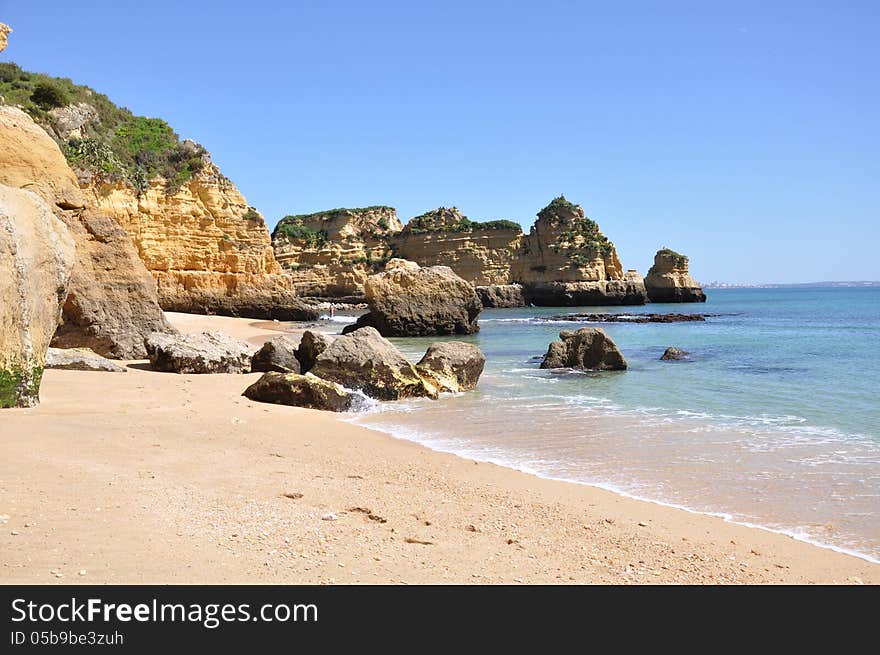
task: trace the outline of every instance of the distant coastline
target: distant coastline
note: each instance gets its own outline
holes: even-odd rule
[[[843,288],[866,287],[880,287],[880,281],[830,281],[795,283],[736,283],[713,281],[711,282],[703,282],[699,285],[704,289],[721,289],[760,288],[764,289],[769,288]]]

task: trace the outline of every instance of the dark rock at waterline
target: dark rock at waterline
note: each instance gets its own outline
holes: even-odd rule
[[[310,374],[305,375],[294,373],[268,372],[243,392],[244,396],[254,401],[295,406],[328,411],[341,412],[357,409],[363,398],[334,382],[324,380]]]
[[[316,358],[332,343],[332,338],[322,333],[307,330],[303,334],[296,355],[300,365],[300,372],[305,373],[311,370],[314,365]]]
[[[627,314],[621,313],[577,313],[573,314],[556,315],[549,317],[545,320],[558,321],[574,321],[592,323],[618,322],[625,323],[661,323],[684,322],[705,322],[707,317],[719,316],[716,314],[671,313],[666,314],[652,313]]]
[[[251,372],[265,372],[300,373],[300,363],[297,357],[297,344],[291,337],[283,335],[272,338],[268,341],[254,354],[251,364]]]
[[[647,295],[640,276],[629,276],[619,280],[566,282],[557,281],[549,282],[535,282],[523,284],[526,304],[551,307],[560,306],[573,306],[644,305],[647,301]]]
[[[663,361],[677,361],[687,359],[690,353],[682,349],[675,347],[668,347],[660,358]]]
[[[364,327],[376,327],[376,323],[374,315],[368,311],[367,313],[360,315],[357,319],[355,323],[349,324],[344,326],[341,332],[344,336]]]
[[[522,285],[518,284],[507,284],[505,285],[498,285],[476,286],[475,290],[482,303],[484,308],[514,308],[527,306]]]
[[[595,370],[626,370],[628,365],[622,353],[612,339],[600,328],[581,328],[576,331],[562,331],[559,336],[561,340],[552,342],[540,366],[542,369],[565,368],[571,368]]]

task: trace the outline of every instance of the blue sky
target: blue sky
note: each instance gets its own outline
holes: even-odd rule
[[[201,142],[272,227],[280,216],[342,206],[393,205],[403,220],[434,207],[455,205],[474,220],[510,218],[529,226],[540,208],[560,192],[582,205],[616,244],[625,267],[646,271],[657,248],[665,245],[690,255],[692,273],[700,280],[792,282],[832,279],[880,279],[880,83],[880,2],[558,2],[458,2],[268,2],[82,0],[76,3],[0,0],[0,20],[16,30],[0,59],[90,85],[136,113],[165,118],[181,135]]]

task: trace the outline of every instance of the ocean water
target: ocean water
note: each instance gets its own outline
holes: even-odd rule
[[[711,289],[707,304],[649,305],[644,307],[530,308],[484,311],[479,334],[461,339],[477,344],[488,358],[477,392],[444,396],[438,401],[421,400],[379,404],[374,411],[352,417],[354,422],[441,450],[550,477],[599,486],[638,497],[769,529],[880,561],[880,292],[879,288]],[[551,315],[574,312],[682,312],[721,314],[704,322],[657,324],[601,324],[623,351],[631,367],[625,372],[567,373],[539,370],[540,357],[561,329],[576,329],[580,324],[547,320]],[[415,362],[433,339],[393,339]],[[667,346],[678,346],[691,352],[689,362],[660,362],[659,358]]]

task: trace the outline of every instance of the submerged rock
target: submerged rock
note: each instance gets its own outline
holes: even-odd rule
[[[396,259],[389,262],[385,272],[370,276],[365,283],[366,298],[370,311],[369,318],[358,319],[361,325],[368,321],[384,336],[422,336],[476,333],[479,329],[477,320],[482,308],[482,303],[471,285],[458,276],[447,266],[435,266],[423,268],[412,262]]]
[[[156,370],[169,372],[202,374],[221,373],[246,373],[250,371],[251,361],[251,347],[247,343],[239,341],[219,332],[204,332],[196,334],[172,335],[161,333],[153,333],[146,338],[145,345],[152,367]]]
[[[349,388],[362,390],[368,396],[382,400],[396,400],[411,397],[436,397],[436,392],[427,386],[414,367],[393,344],[383,337],[373,327],[365,327],[349,334],[335,339],[318,355],[310,372],[317,376],[343,385]]]
[[[243,395],[254,401],[295,406],[328,411],[341,412],[356,409],[363,401],[362,397],[336,383],[322,379],[310,374],[267,372],[244,391]]]
[[[522,285],[516,284],[506,284],[504,285],[498,285],[476,286],[475,290],[481,301],[484,308],[507,308],[524,307],[526,302]]]
[[[462,342],[440,342],[431,344],[426,353],[416,365],[417,372],[441,392],[460,392],[474,389],[483,371],[486,359],[482,352],[474,345]]]
[[[663,248],[656,253],[653,265],[644,280],[650,303],[705,302],[706,296],[701,287],[689,274],[689,261],[687,257],[667,248]]]
[[[47,349],[60,320],[62,306],[67,294],[75,262],[74,243],[66,228],[43,199],[33,192],[0,184],[0,407],[28,407],[37,404]]]
[[[625,370],[628,365],[622,353],[610,337],[600,328],[592,328],[586,327],[573,332],[565,331],[560,332],[560,341],[555,341],[550,344],[547,352],[540,366],[541,369],[564,368],[573,368],[595,370]]]
[[[251,362],[251,372],[264,372],[301,373],[300,363],[297,357],[297,344],[290,336],[283,335],[271,338],[253,356]]]
[[[663,361],[675,361],[687,359],[690,353],[682,349],[675,347],[668,347],[660,358]]]
[[[69,349],[49,348],[46,357],[46,368],[55,369],[87,371],[118,372],[126,373],[127,369],[104,357],[87,348],[75,348]]]

